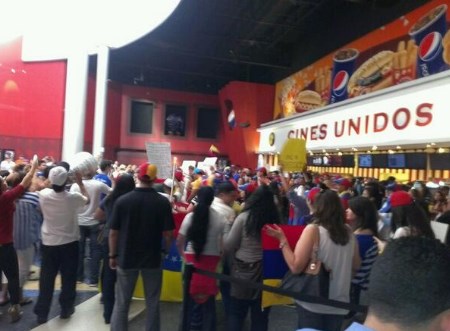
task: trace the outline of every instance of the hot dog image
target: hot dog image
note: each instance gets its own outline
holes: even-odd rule
[[[393,77],[393,60],[394,52],[385,50],[378,53],[362,64],[352,75],[348,83],[348,93],[350,98],[353,97],[365,94],[391,86],[394,84]]]
[[[295,98],[294,104],[296,112],[299,113],[318,108],[322,106],[322,99],[320,94],[314,91],[310,90],[306,90],[299,92]]]

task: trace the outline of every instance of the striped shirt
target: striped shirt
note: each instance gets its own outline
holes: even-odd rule
[[[40,239],[40,232],[42,221],[42,215],[40,210],[38,193],[33,192],[25,192],[20,199],[16,200],[16,209],[14,214],[13,237],[14,246],[16,249],[23,250],[28,248]]]
[[[362,289],[367,290],[369,282],[369,277],[372,266],[378,255],[378,246],[372,235],[362,234],[357,234],[356,237],[358,241],[359,247],[359,251],[361,259],[361,265],[358,271],[352,280],[352,284],[360,286]]]

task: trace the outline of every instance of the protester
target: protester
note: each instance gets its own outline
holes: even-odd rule
[[[352,272],[356,272],[360,266],[360,260],[357,242],[349,227],[344,224],[344,212],[341,201],[337,193],[331,190],[327,190],[317,195],[314,210],[315,221],[304,230],[293,251],[287,243],[286,235],[278,225],[265,226],[267,234],[279,240],[283,256],[291,272],[297,274],[303,272],[308,265],[317,235],[319,235],[319,241],[318,258],[326,269],[330,271],[329,299],[345,302],[349,302],[350,285],[352,276]],[[335,331],[340,331],[345,316],[348,312],[347,310],[326,306],[296,301],[298,313],[298,328],[316,328],[320,330]]]
[[[96,287],[98,284],[100,264],[102,254],[101,247],[98,243],[97,239],[100,232],[100,226],[98,220],[94,219],[94,214],[100,203],[102,196],[111,193],[111,188],[106,184],[101,181],[93,179],[95,173],[88,173],[83,180],[83,184],[88,192],[90,199],[89,203],[79,210],[78,215],[78,219],[80,230],[79,254],[77,278],[78,282],[84,282],[86,281],[89,286]],[[85,273],[85,247],[89,237],[89,274]],[[70,187],[70,192],[80,192],[79,186],[75,184]]]
[[[102,298],[104,306],[104,311],[103,315],[105,323],[109,324],[110,322],[115,300],[115,294],[116,274],[116,270],[111,269],[109,265],[109,247],[108,243],[109,231],[111,224],[111,216],[116,200],[121,196],[136,189],[134,179],[131,175],[123,174],[118,177],[114,188],[110,195],[107,196],[101,203],[94,216],[97,220],[105,222],[102,232],[99,238],[103,254],[103,271],[101,281],[102,279]]]
[[[40,234],[42,222],[43,221],[39,203],[39,196],[36,190],[38,186],[36,182],[39,180],[35,175],[30,186],[16,202],[16,209],[14,213],[13,235],[14,245],[17,253],[19,270],[20,296],[20,303],[22,306],[32,302],[31,298],[24,297],[23,292],[23,288],[28,279],[35,252],[35,245],[37,245],[40,239]],[[22,172],[17,179],[21,180],[26,174]]]
[[[236,187],[229,181],[225,181],[217,186],[217,193],[215,197],[211,206],[216,211],[224,217],[230,229],[236,217],[236,212],[232,207],[237,198],[238,194]],[[222,301],[224,308],[226,317],[229,315],[230,297],[230,282],[220,281],[220,289],[222,297]],[[223,267],[222,271],[224,275],[229,275],[232,262],[232,256],[224,254],[223,259]]]
[[[58,166],[50,169],[49,178],[52,188],[47,188],[39,192],[39,201],[44,220],[42,227],[42,260],[39,283],[39,295],[34,310],[39,324],[47,322],[53,296],[55,281],[58,271],[61,276],[61,290],[59,301],[61,307],[60,318],[65,319],[69,318],[75,311],[74,307],[76,295],[76,281],[78,262],[79,229],[77,219],[77,210],[90,202],[89,196],[82,180],[81,174],[77,172],[75,176],[80,192],[69,192],[64,189],[69,175],[64,167]]]
[[[146,163],[140,166],[137,172],[137,185],[136,189],[120,197],[115,203],[111,219],[111,227],[109,237],[109,247],[110,251],[109,262],[111,269],[117,269],[116,299],[111,320],[111,330],[127,330],[128,324],[128,313],[130,303],[139,272],[143,278],[146,306],[146,330],[153,331],[160,331],[159,304],[162,279],[162,253],[169,251],[175,226],[169,201],[154,190],[152,186],[157,176],[157,166]]]
[[[19,272],[17,256],[13,243],[13,219],[15,208],[15,202],[25,191],[29,187],[36,172],[38,165],[37,156],[33,160],[30,171],[25,176],[21,182],[15,187],[9,190],[5,179],[0,176],[0,270],[2,270],[8,280],[8,289],[11,305],[7,312],[10,316],[11,322],[16,322],[21,318],[22,312],[20,305],[20,293]]]
[[[229,232],[225,238],[224,245],[225,251],[229,254],[234,254],[233,264],[231,272],[231,276],[242,278],[245,273],[249,277],[245,279],[257,282],[262,282],[262,256],[261,231],[265,224],[274,223],[279,223],[279,215],[275,206],[273,193],[267,185],[260,185],[252,194],[247,201],[245,207],[242,212],[233,223]],[[261,291],[247,288],[232,282],[231,288],[230,313],[227,319],[227,330],[232,331],[238,331],[242,330],[245,318],[249,309],[251,313],[251,331],[263,331],[268,330],[268,316],[271,308],[261,308]]]
[[[378,235],[378,213],[374,204],[369,198],[363,197],[356,197],[349,200],[349,207],[346,212],[347,220],[351,225],[358,243],[359,249],[359,254],[361,261],[361,266],[352,280],[351,287],[350,299],[352,303],[359,304],[360,300],[361,292],[366,293],[369,283],[369,277],[372,266],[378,255],[379,248],[376,240],[375,239]]]
[[[391,196],[392,213],[391,228],[394,239],[405,236],[426,236],[431,238],[435,237],[431,227],[430,222],[424,210],[418,203],[413,201],[412,197],[406,191],[395,191]]]
[[[180,254],[186,263],[200,269],[216,272],[222,253],[222,238],[224,231],[226,220],[224,216],[210,206],[214,198],[214,191],[210,186],[200,188],[198,192],[198,203],[195,207],[194,212],[187,215],[183,221],[177,239],[177,247]],[[189,330],[193,325],[192,317],[193,311],[201,311],[202,319],[202,325],[196,325],[197,328],[207,331],[216,331],[216,318],[215,297],[218,292],[218,288],[215,279],[207,277],[194,273],[189,284],[183,284],[188,289],[184,292],[188,297],[183,298],[185,305],[182,306],[187,309],[183,313],[187,315],[186,326]],[[186,271],[190,270],[186,266]]]

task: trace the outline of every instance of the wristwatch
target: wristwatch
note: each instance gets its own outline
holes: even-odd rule
[[[113,254],[115,255],[109,255],[109,259],[114,259],[118,257],[118,254]]]
[[[285,240],[284,242],[280,242],[279,247],[281,250],[287,243]]]

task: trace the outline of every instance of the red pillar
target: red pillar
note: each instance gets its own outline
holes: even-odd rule
[[[228,152],[231,162],[246,167],[255,168],[257,164],[257,154],[259,143],[259,134],[257,130],[261,124],[269,121],[273,119],[273,110],[275,91],[275,85],[270,85],[232,81],[219,91],[219,96],[221,112],[224,128],[224,143]],[[227,119],[229,111],[225,105],[226,99],[232,102],[236,120],[236,127],[232,129],[229,128]],[[246,124],[249,124],[246,128]]]

